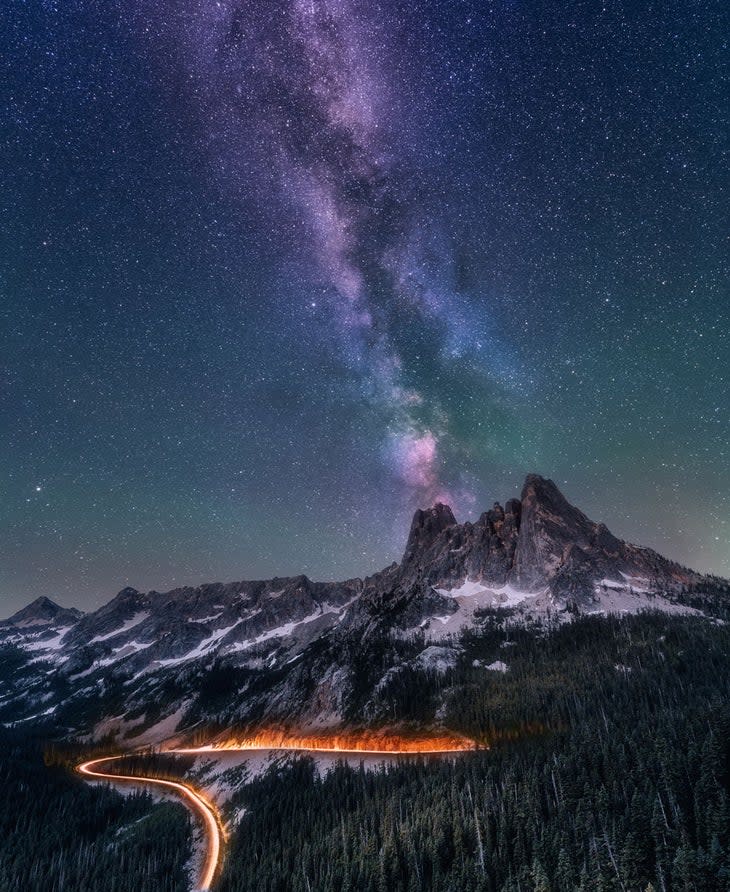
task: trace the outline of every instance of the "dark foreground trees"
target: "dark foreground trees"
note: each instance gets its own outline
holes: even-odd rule
[[[186,892],[189,886],[184,867],[190,854],[191,832],[188,814],[182,805],[171,803],[155,804],[148,794],[135,794],[126,796],[102,786],[92,786],[77,778],[64,765],[45,765],[43,742],[13,730],[1,730],[0,735],[0,888],[3,892],[172,892]]]

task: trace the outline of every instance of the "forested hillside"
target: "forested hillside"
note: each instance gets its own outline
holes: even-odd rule
[[[450,688],[448,723],[476,736],[492,735],[496,742],[490,751],[444,760],[405,763],[374,774],[343,767],[320,779],[306,761],[243,788],[236,803],[248,809],[235,834],[220,892],[341,892],[357,890],[481,890],[487,892],[719,892],[730,889],[730,634],[725,626],[655,614],[624,618],[587,618],[542,637],[513,629],[508,636],[509,672],[487,672],[471,665],[479,652],[491,657],[501,631],[470,639],[463,663],[438,683]],[[419,686],[414,682],[400,691],[402,701],[417,700]]]
[[[190,855],[191,831],[188,815],[183,806],[175,803],[155,803],[148,794],[122,795],[107,787],[88,785],[72,774],[67,765],[47,763],[42,742],[19,732],[4,730],[0,732],[0,784],[3,806],[0,810],[0,891],[5,892],[174,892],[185,892],[190,887],[184,866]]]
[[[457,757],[404,760],[375,772],[341,766],[321,777],[308,757],[300,758],[239,788],[226,811],[235,818],[219,892],[414,892],[418,890],[501,892],[725,892],[730,889],[730,628],[723,621],[651,613],[622,617],[587,616],[566,624],[528,626],[499,611],[487,613],[451,647],[459,657],[450,668],[430,666],[394,673],[382,693],[383,708],[392,717],[426,724],[437,721],[490,747]],[[183,867],[190,852],[190,824],[181,805],[155,805],[147,795],[124,798],[111,790],[84,785],[62,763],[63,746],[43,752],[40,742],[6,730],[1,739],[0,776],[7,805],[0,814],[0,889],[10,892],[182,892],[187,886]],[[365,646],[358,672],[378,674],[379,643]],[[186,772],[193,761],[160,759],[153,773]]]

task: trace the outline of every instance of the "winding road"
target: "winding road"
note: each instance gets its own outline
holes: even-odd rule
[[[197,889],[203,892],[209,891],[222,866],[224,833],[222,820],[216,806],[190,784],[161,778],[127,775],[103,768],[110,763],[122,761],[125,756],[108,756],[87,761],[77,766],[78,772],[88,778],[118,783],[154,786],[169,790],[180,796],[184,804],[203,827],[206,839],[206,849]],[[215,752],[248,751],[262,749],[269,751],[319,752],[347,756],[380,755],[390,757],[396,756],[443,755],[462,751],[473,747],[467,746],[434,748],[433,743],[424,740],[421,749],[347,749],[323,745],[317,746],[298,744],[292,741],[282,744],[264,747],[250,744],[222,747],[208,746],[168,749],[167,753],[196,754],[209,754]]]
[[[198,888],[203,892],[210,889],[217,873],[221,860],[222,852],[223,832],[220,817],[215,807],[191,786],[185,783],[158,778],[133,776],[102,770],[105,764],[121,760],[119,756],[90,760],[79,765],[77,769],[80,773],[94,780],[106,780],[115,783],[127,783],[160,787],[170,790],[181,797],[185,805],[202,824],[206,838],[206,852],[201,869]]]

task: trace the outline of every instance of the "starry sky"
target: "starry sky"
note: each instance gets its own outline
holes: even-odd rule
[[[145,589],[304,572],[321,580],[369,573],[400,557],[413,508],[447,500],[462,520],[518,493],[527,471],[551,476],[573,502],[613,531],[699,569],[730,575],[729,328],[727,249],[727,3],[717,0],[651,3],[496,0],[15,0],[0,7],[0,168],[0,604],[4,615],[41,593],[83,608],[97,606],[126,584]]]

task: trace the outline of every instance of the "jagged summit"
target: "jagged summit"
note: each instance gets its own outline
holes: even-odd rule
[[[448,506],[441,504],[415,513],[400,571],[402,584],[407,588],[422,584],[450,587],[468,579],[496,586],[508,585],[526,592],[548,591],[553,597],[577,603],[590,601],[602,579],[618,584],[627,579],[643,580],[640,586],[670,592],[697,581],[700,576],[653,552],[624,542],[613,535],[604,524],[594,522],[568,501],[553,481],[536,474],[526,476],[519,499],[509,498],[502,507],[498,501],[474,523],[459,524]]]
[[[428,549],[445,529],[456,524],[456,520],[450,506],[437,502],[432,508],[416,510],[411,525],[402,563],[406,564],[413,561],[418,554]]]

